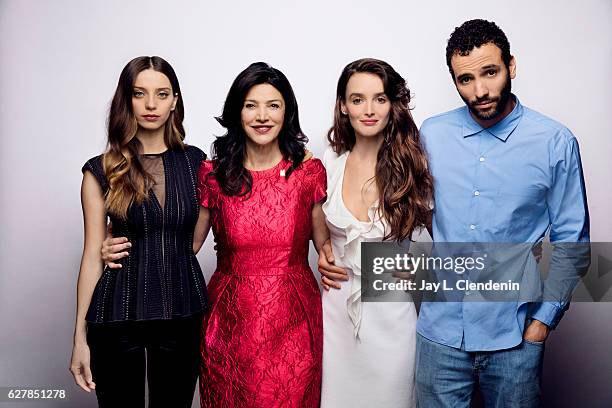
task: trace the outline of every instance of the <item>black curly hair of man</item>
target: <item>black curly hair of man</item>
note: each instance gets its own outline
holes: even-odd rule
[[[454,74],[451,63],[451,59],[453,55],[458,54],[462,56],[467,56],[473,49],[489,43],[496,45],[501,51],[502,55],[502,59],[508,68],[511,58],[509,41],[503,31],[493,22],[481,19],[475,19],[464,22],[461,26],[455,28],[448,41],[446,49],[446,59],[450,74],[454,78]]]

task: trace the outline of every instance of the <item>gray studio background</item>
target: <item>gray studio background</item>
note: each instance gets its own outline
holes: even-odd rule
[[[299,101],[303,129],[310,139],[309,148],[319,157],[326,146],[324,136],[331,122],[336,81],[345,63],[367,55],[386,60],[405,76],[414,95],[414,115],[418,125],[429,116],[462,105],[445,66],[444,44],[453,28],[465,20],[478,17],[495,20],[508,35],[519,69],[513,86],[522,103],[564,123],[577,135],[581,147],[594,241],[612,241],[610,207],[612,80],[610,68],[612,64],[612,1],[519,1],[507,2],[457,1],[421,2],[395,1],[179,1],[64,1],[0,0],[0,186],[0,326],[0,386],[36,386],[68,389],[70,404],[48,402],[31,406],[95,407],[95,397],[77,389],[68,371],[74,319],[75,289],[83,237],[79,192],[83,162],[104,150],[106,113],[122,67],[136,55],[161,55],[174,66],[181,84],[186,110],[187,142],[208,151],[214,136],[223,132],[212,117],[219,114],[233,77],[250,63],[261,59],[281,69],[290,79]],[[574,304],[547,343],[544,386],[548,406],[612,406],[612,354],[612,304]],[[198,258],[208,279],[215,267],[211,235]]]

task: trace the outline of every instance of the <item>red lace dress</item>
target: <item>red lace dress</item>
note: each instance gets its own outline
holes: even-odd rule
[[[322,317],[320,292],[315,278],[308,264],[308,254],[312,223],[311,211],[315,203],[320,201],[326,196],[326,172],[318,158],[303,162],[286,180],[283,172],[291,165],[284,160],[270,170],[252,171],[253,185],[250,197],[230,197],[223,194],[214,177],[206,177],[212,169],[211,161],[204,162],[200,170],[199,185],[201,205],[210,209],[217,254],[217,268],[208,285],[211,308],[204,320],[201,349],[202,363],[200,384],[201,406],[218,408],[227,407],[319,407],[322,360]]]

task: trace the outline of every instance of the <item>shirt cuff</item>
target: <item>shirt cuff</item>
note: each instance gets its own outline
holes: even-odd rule
[[[558,304],[551,302],[541,302],[533,305],[532,309],[531,318],[539,321],[547,325],[550,329],[554,329],[556,327],[568,306],[562,308]]]

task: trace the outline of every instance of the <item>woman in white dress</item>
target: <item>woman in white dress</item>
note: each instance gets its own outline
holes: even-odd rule
[[[364,407],[393,408],[414,406],[414,381],[416,312],[413,302],[361,302],[360,243],[366,241],[394,240],[400,242],[410,238],[413,232],[429,223],[433,183],[427,167],[426,156],[420,143],[418,131],[409,110],[410,93],[403,78],[387,63],[373,59],[361,59],[346,66],[339,79],[333,125],[328,134],[330,145],[324,156],[328,183],[327,200],[323,207],[331,236],[335,265],[346,269],[348,280],[337,280],[338,275],[322,273],[325,290],[323,296],[324,342],[323,359],[322,408]]]

